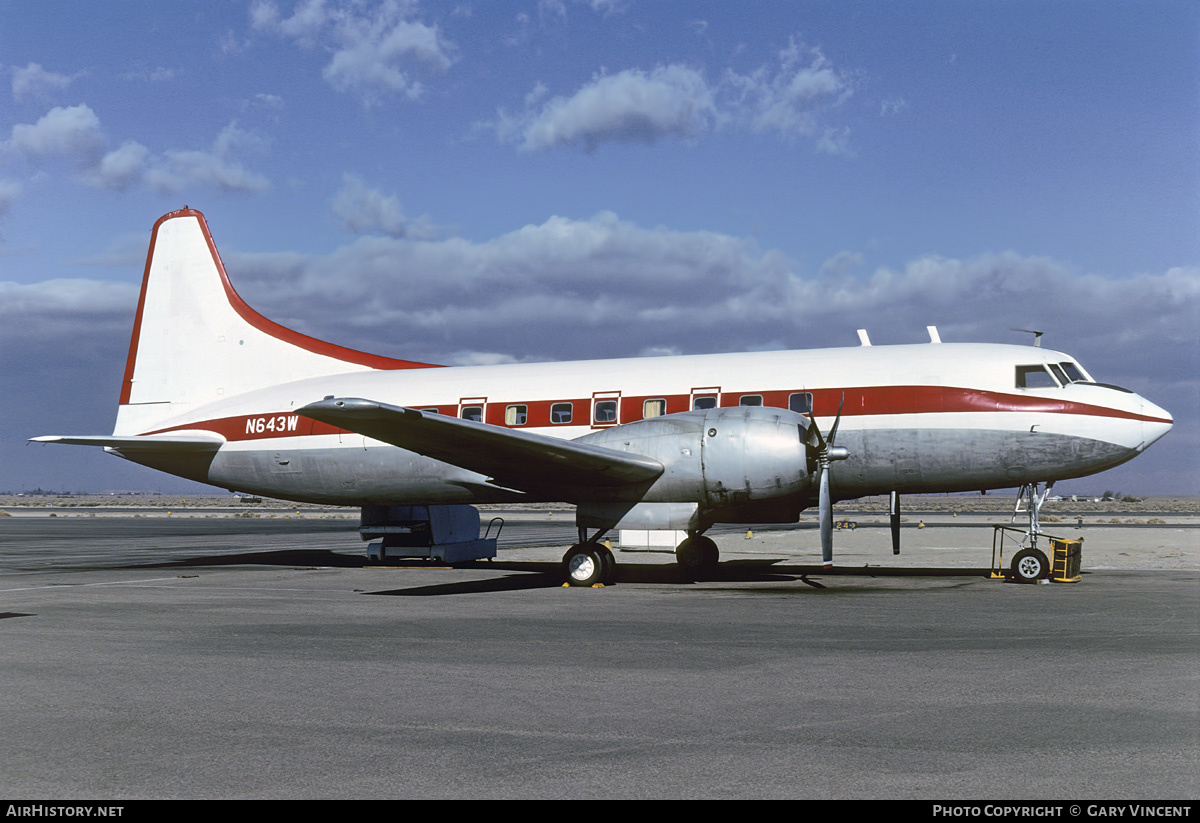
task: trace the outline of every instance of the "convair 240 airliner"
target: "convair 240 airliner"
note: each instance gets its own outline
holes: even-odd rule
[[[575,504],[579,541],[563,558],[568,582],[582,586],[613,578],[616,561],[599,538],[612,528],[684,530],[689,534],[676,551],[681,564],[705,565],[717,562],[716,545],[703,533],[716,523],[795,523],[805,507],[819,506],[824,562],[832,561],[832,502],[872,495],[971,491],[1041,484],[1093,474],[1129,461],[1172,428],[1170,414],[1129,390],[1095,381],[1073,356],[1035,346],[941,343],[933,328],[929,344],[872,346],[864,332],[855,348],[444,368],[364,353],[308,337],[261,317],[234,292],[202,213],[186,207],[160,217],[154,226],[112,436],[38,436],[37,441],[99,446],[125,459],[222,488],[298,501],[364,507],[364,518],[399,507],[558,501]],[[1045,556],[1023,553],[1026,576],[1045,574]]]

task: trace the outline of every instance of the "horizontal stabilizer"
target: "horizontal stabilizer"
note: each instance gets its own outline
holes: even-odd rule
[[[216,451],[226,442],[224,437],[213,432],[203,431],[193,432],[173,432],[169,435],[115,436],[42,436],[31,438],[31,442],[52,443],[105,447],[125,452],[146,451],[197,452]]]
[[[579,488],[616,488],[653,483],[665,470],[660,462],[645,456],[447,416],[398,407],[359,398],[329,398],[298,409],[299,414],[462,468],[486,475],[499,485],[520,490]]]

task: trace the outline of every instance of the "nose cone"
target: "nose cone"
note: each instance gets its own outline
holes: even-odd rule
[[[1173,427],[1173,419],[1169,412],[1139,396],[1139,402],[1141,407],[1143,438],[1142,451],[1165,435]]]

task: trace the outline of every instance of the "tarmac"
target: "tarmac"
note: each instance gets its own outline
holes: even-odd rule
[[[771,531],[728,529],[716,535],[723,563],[708,580],[688,578],[662,553],[620,550],[618,582],[600,589],[562,588],[559,561],[575,530],[567,513],[510,512],[497,560],[461,569],[368,567],[351,518],[315,514],[233,517],[59,511],[0,519],[0,795],[28,798],[818,798],[1194,800],[1200,792],[1200,532],[1192,515],[1157,515],[1163,523],[1054,523],[1064,537],[1083,537],[1083,576],[1079,583],[1029,586],[988,579],[993,526],[1008,516],[908,512],[901,556],[892,556],[886,514],[845,514],[857,527],[836,532],[835,572],[821,570],[815,521]]]

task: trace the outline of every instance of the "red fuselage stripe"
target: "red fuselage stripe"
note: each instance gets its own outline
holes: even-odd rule
[[[814,416],[831,417],[840,412],[846,417],[885,415],[979,412],[1025,412],[1082,415],[1161,423],[1173,421],[1090,404],[981,390],[930,386],[884,386],[811,390]],[[201,429],[216,432],[231,441],[345,433],[342,429],[304,417],[293,412],[276,412],[269,414],[236,416],[198,422],[149,432],[159,434],[172,431]],[[560,404],[571,404],[572,419],[560,425],[602,427],[592,425],[592,397],[559,400],[486,403],[484,420],[490,424],[512,428],[552,428],[551,407]],[[690,408],[691,394],[620,396],[618,418],[621,424],[643,420],[644,400],[665,400],[667,414],[686,411]],[[764,406],[787,409],[790,396],[804,390],[721,392],[720,405],[724,407],[738,406],[744,395],[760,395]],[[525,424],[510,426],[505,423],[506,409],[513,405],[525,407]],[[410,403],[409,408],[432,409],[449,416],[459,416],[459,406]]]

